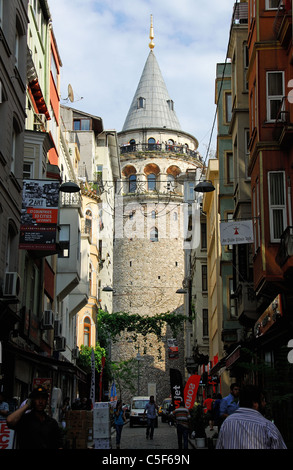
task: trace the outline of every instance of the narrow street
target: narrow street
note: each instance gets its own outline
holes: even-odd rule
[[[121,449],[139,449],[162,450],[169,449],[178,450],[176,427],[170,426],[166,423],[162,423],[160,418],[158,421],[158,427],[154,431],[154,440],[146,439],[146,426],[135,426],[131,429],[128,422],[124,427],[122,433],[121,443],[120,445]],[[112,449],[116,449],[116,444],[115,440],[116,436],[115,430],[112,434]],[[192,445],[189,443],[189,449],[193,449]]]

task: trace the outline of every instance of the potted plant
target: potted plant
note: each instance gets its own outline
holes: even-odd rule
[[[192,409],[190,413],[191,415],[191,428],[195,435],[195,442],[197,447],[205,447],[206,440],[206,436],[205,429],[206,425],[204,413],[202,405],[197,405]]]

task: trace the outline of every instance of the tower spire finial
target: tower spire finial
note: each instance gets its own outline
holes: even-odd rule
[[[149,42],[149,47],[151,50],[154,49],[155,45],[153,41],[154,37],[153,22],[153,17],[151,14],[151,19],[150,32],[150,36],[149,36],[151,40],[150,44]]]

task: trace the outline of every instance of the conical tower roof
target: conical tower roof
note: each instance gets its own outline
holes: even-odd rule
[[[180,131],[181,127],[174,110],[174,104],[169,95],[156,58],[152,49],[149,54],[145,65],[142,74],[123,127],[122,132],[134,129],[149,128],[165,128]]]

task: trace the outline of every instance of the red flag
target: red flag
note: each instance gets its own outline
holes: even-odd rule
[[[197,393],[201,377],[200,375],[193,375],[189,377],[189,378],[184,389],[184,397],[185,407],[189,409],[193,407]]]

